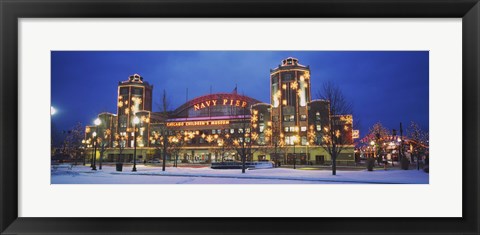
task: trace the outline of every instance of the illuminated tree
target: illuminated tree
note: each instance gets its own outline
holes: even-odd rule
[[[160,152],[162,156],[166,155],[170,156],[170,160],[174,161],[173,167],[177,167],[178,155],[183,147],[189,139],[188,135],[182,136],[183,135],[179,132],[172,133],[172,135],[166,135],[166,137],[162,136],[159,131],[153,131],[150,140],[152,144],[155,148],[156,152]],[[165,142],[167,143],[165,147]]]
[[[173,157],[174,163],[174,167],[177,167],[178,155],[185,144],[186,143],[186,139],[179,133],[177,133],[173,135],[168,137],[168,139],[167,154],[172,157]]]
[[[336,162],[337,158],[345,147],[346,145],[350,144],[350,138],[344,134],[344,126],[338,124],[338,118],[335,117],[340,117],[347,114],[352,114],[352,103],[348,101],[344,95],[339,87],[331,82],[325,82],[317,94],[318,98],[329,101],[329,126],[325,126],[321,131],[321,138],[320,145],[330,154],[332,161],[332,174],[336,176]]]
[[[110,144],[111,138],[112,133],[110,129],[106,129],[104,133],[103,137],[101,137],[97,138],[97,142],[99,146],[100,158],[100,165],[99,167],[100,171],[102,169],[102,165],[104,154],[107,148]]]
[[[422,130],[420,126],[416,123],[412,121],[407,129],[407,137],[409,138],[411,142],[412,152],[412,162],[415,157],[417,160],[417,169],[419,169],[419,158],[427,153],[429,142],[429,133],[426,131]]]
[[[285,155],[288,151],[289,146],[285,144],[284,137],[284,136],[280,127],[280,125],[279,121],[273,121],[267,123],[267,127],[265,131],[265,146],[262,150],[266,153],[271,154],[273,160],[277,165],[280,161],[280,155]]]
[[[386,143],[391,141],[390,136],[391,134],[389,130],[383,126],[381,122],[377,122],[369,129],[369,133],[362,139],[362,142],[369,144],[374,150],[378,165],[382,160],[382,151],[384,151],[384,148]]]
[[[122,135],[116,132],[115,137],[114,147],[117,147],[119,150],[119,154],[117,158],[117,163],[122,163],[124,160],[123,156],[123,152],[126,146],[126,136]]]
[[[381,137],[385,137],[390,135],[390,133],[388,129],[383,126],[381,122],[377,122],[369,129],[369,133],[362,139],[362,142],[369,143],[372,141],[376,141],[377,139],[377,133],[380,134]]]

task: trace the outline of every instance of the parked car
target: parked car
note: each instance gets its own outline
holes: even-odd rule
[[[147,163],[153,163],[153,164],[157,163],[161,163],[162,162],[158,159],[155,159],[147,161]]]

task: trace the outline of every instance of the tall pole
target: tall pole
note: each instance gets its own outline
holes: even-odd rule
[[[293,152],[294,158],[294,163],[293,161],[294,165],[294,169],[296,169],[296,160],[295,145],[295,140],[294,143],[294,147],[293,145],[294,149],[293,147],[294,151],[294,154]]]
[[[136,138],[137,140],[136,131],[136,125],[135,120],[133,125],[134,137],[134,149],[133,160],[134,162],[132,171],[135,172],[137,171],[136,166],[136,141],[137,143]]]
[[[83,146],[84,147],[83,152],[83,159],[84,157],[83,166],[87,165],[86,164],[86,159],[87,155],[86,150],[86,140],[84,140],[86,139],[82,140]]]
[[[90,166],[92,169],[93,171],[93,162],[95,151],[94,153],[93,145],[92,148],[92,156],[90,161],[91,165]],[[93,137],[92,140],[94,140]],[[92,144],[94,144],[93,142]]]
[[[94,148],[93,163],[92,170],[97,170],[96,167],[96,155],[97,139],[97,135],[94,136]],[[95,135],[96,133],[98,130],[98,125],[96,128]]]
[[[102,170],[102,166],[103,156],[102,148],[100,151],[100,156],[99,161],[100,159],[99,165],[99,169]],[[104,148],[103,143],[102,143],[100,147],[103,148]]]
[[[392,140],[393,138],[392,142],[395,150],[396,142],[396,134],[397,134],[395,129],[392,129],[392,137],[393,135]],[[394,163],[393,154],[391,154],[392,166],[393,167],[394,167]]]
[[[402,122],[400,122],[400,148],[399,155],[400,155],[399,159],[400,161],[403,157],[403,149],[404,151],[403,144],[403,131]]]
[[[308,149],[309,151],[308,147],[309,149],[309,143],[307,138],[306,149],[306,153],[307,165],[308,165],[310,161],[309,160],[309,154]]]

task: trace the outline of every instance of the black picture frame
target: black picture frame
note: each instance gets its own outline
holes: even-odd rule
[[[227,1],[213,0],[146,0],[142,1],[128,0],[117,1],[67,0],[60,1],[54,0],[0,0],[1,29],[0,85],[1,89],[0,104],[1,115],[0,122],[0,155],[1,179],[0,231],[4,234],[23,234],[32,233],[45,234],[94,233],[127,234],[183,234],[190,233],[219,234],[239,233],[252,234],[275,233],[294,234],[374,234],[479,234],[479,154],[479,110],[480,6],[477,0],[461,0],[457,1],[443,0],[304,0],[295,1],[275,0],[244,1],[234,0]],[[463,195],[463,218],[32,218],[18,217],[18,140],[18,18],[77,18],[161,17],[290,17],[337,17],[438,18],[462,18],[463,55],[462,98],[462,133]]]

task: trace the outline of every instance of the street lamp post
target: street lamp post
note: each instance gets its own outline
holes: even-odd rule
[[[399,160],[402,160],[403,156],[404,158],[403,153],[403,129],[402,122],[400,122],[400,147],[399,156]]]
[[[88,147],[92,148],[92,156],[90,160],[90,167],[93,167],[93,143],[92,144],[93,139],[92,137],[88,139],[87,142],[87,147]],[[92,135],[93,137],[93,132]]]
[[[137,140],[137,136],[136,125],[139,124],[140,121],[138,117],[136,115],[133,120],[133,125],[134,123],[133,127],[134,135],[134,155],[133,157],[134,163],[132,171],[135,172],[137,171],[136,166],[136,152]]]
[[[393,147],[394,146],[396,146],[395,142],[396,138],[397,131],[395,130],[397,129],[392,129],[392,133],[393,137],[392,139],[392,143],[394,143]],[[392,163],[392,167],[394,167],[393,153],[391,156]],[[395,150],[395,147],[394,148]]]
[[[95,132],[92,133],[92,134],[94,138],[94,150],[93,163],[92,170],[97,170],[96,167],[96,153],[97,141],[97,137],[98,127],[101,123],[101,121],[98,117],[94,122],[95,126]]]
[[[86,143],[85,139],[82,140],[83,150],[83,159],[84,157],[83,166],[87,165],[86,164]]]
[[[294,152],[293,150],[294,162],[293,161],[294,165],[293,169],[296,169],[296,158],[295,145],[297,141],[298,136],[297,138],[297,136],[292,136],[293,140],[293,148]]]
[[[307,165],[308,165],[310,161],[308,161],[309,159],[309,154],[308,150],[309,146],[309,142],[307,140],[306,145],[306,153]]]
[[[94,152],[93,150],[92,159],[92,170],[97,170],[95,164],[96,164],[95,160],[96,162],[96,149],[97,136],[96,138],[97,134],[95,130],[92,134],[93,138]]]

